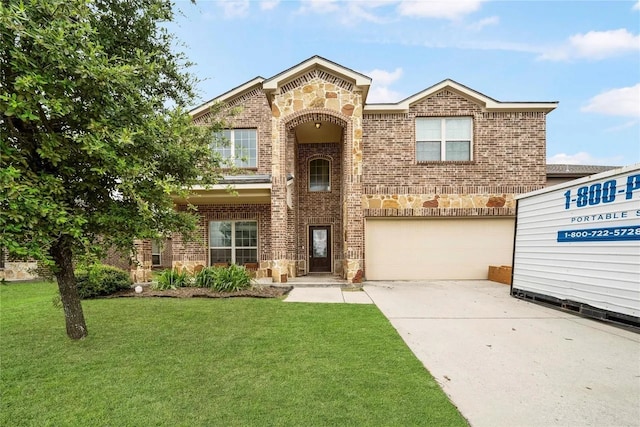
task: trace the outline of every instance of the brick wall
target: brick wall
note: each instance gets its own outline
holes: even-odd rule
[[[271,120],[271,111],[264,92],[260,89],[255,89],[229,103],[228,108],[226,112],[234,111],[233,115],[229,116],[225,119],[227,128],[257,128],[258,160],[256,173],[261,174],[270,174],[272,170],[271,163],[271,138],[272,133]],[[210,114],[206,113],[194,119],[195,124],[200,124],[211,118]],[[237,173],[246,173],[246,170],[242,170]]]
[[[413,105],[408,113],[390,114],[364,114],[364,181],[362,201],[363,214],[369,216],[515,216],[515,195],[543,188],[546,178],[545,159],[546,153],[545,112],[487,112],[479,105],[450,90],[443,90]],[[415,150],[415,121],[417,117],[448,117],[452,116],[472,117],[473,123],[473,137],[472,160],[452,162],[430,162],[417,164]]]
[[[364,171],[365,193],[372,192],[371,187],[415,186],[420,187],[453,186],[533,186],[540,189],[544,184],[546,175],[545,112],[486,112],[478,105],[451,91],[443,90],[412,106],[408,114],[365,114],[363,122],[364,140]],[[415,151],[415,117],[466,116],[473,118],[473,160],[469,162],[436,162],[417,165]]]
[[[258,260],[271,260],[271,242],[270,205],[258,204],[242,204],[234,205],[227,204],[223,205],[198,205],[199,221],[199,230],[196,241],[184,241],[181,235],[174,233],[172,241],[173,262],[183,262],[208,265],[209,261],[208,247],[209,243],[209,221],[240,220],[254,220],[258,222]],[[179,206],[180,210],[185,210],[186,206]]]

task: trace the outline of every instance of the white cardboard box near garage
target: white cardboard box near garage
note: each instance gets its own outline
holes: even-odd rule
[[[583,178],[518,196],[511,294],[517,297],[553,304],[592,317],[640,326],[640,163]]]

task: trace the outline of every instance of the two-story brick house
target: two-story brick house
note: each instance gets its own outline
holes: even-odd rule
[[[228,177],[214,188],[197,190],[188,201],[199,208],[202,242],[183,242],[179,235],[171,240],[171,261],[164,264],[189,270],[219,263],[257,264],[259,277],[271,276],[276,283],[292,277],[320,272],[338,274],[351,282],[362,279],[485,279],[488,265],[510,264],[515,214],[514,195],[545,187],[546,164],[545,115],[557,107],[557,102],[501,102],[447,79],[395,104],[370,104],[366,103],[371,78],[320,57],[315,56],[268,79],[258,77],[191,111],[196,124],[210,119],[210,105],[219,102],[238,110],[225,134],[230,146],[214,148],[234,159],[242,174]],[[176,200],[178,210],[184,208],[185,200]],[[227,192],[228,184],[234,185],[235,193]]]

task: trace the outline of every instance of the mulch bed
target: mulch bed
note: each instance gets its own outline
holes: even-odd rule
[[[120,291],[105,298],[140,297],[157,297],[180,298],[226,298],[239,297],[262,298],[278,298],[286,295],[294,288],[291,286],[256,286],[246,290],[231,292],[219,292],[206,288],[186,287],[170,290],[155,290],[147,285],[142,285],[143,290],[140,294],[135,292],[134,288],[128,290]]]

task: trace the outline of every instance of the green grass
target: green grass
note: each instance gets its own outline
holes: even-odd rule
[[[467,423],[375,306],[367,305],[285,303],[277,299],[190,299],[134,298],[90,300],[82,302],[90,335],[87,339],[75,342],[66,338],[62,309],[54,307],[55,285],[48,283],[0,285],[0,425],[23,426],[144,426],[148,425],[189,426],[299,426],[349,425],[356,426],[463,426]]]

